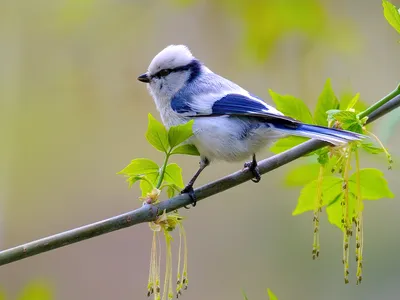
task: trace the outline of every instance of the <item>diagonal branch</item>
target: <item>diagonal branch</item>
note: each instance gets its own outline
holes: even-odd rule
[[[153,221],[165,210],[169,212],[190,204],[191,200],[188,195],[184,194],[163,201],[156,205],[144,205],[138,209],[94,223],[60,233],[5,250],[0,252],[0,265],[3,265],[45,252],[62,247],[91,238],[141,223]],[[328,145],[328,143],[316,140],[310,140],[291,149],[263,160],[258,163],[261,175],[267,173],[322,147]],[[250,171],[246,169],[231,174],[213,182],[207,184],[199,188],[194,191],[198,201],[209,197],[241,184],[251,179],[253,175]],[[369,118],[367,122],[371,122],[390,112],[392,110],[400,106],[400,95],[397,95],[369,114]]]

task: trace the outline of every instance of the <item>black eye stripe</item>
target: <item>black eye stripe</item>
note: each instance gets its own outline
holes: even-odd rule
[[[172,69],[163,69],[161,70],[154,75],[156,77],[164,77],[168,75],[172,72]]]
[[[171,73],[183,71],[188,70],[192,68],[192,64],[188,64],[188,65],[177,67],[175,68],[163,69],[159,71],[150,77],[161,78],[167,76]]]

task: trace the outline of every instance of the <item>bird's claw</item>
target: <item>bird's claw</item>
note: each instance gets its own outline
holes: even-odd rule
[[[197,200],[194,191],[193,186],[189,185],[182,190],[180,194],[188,194],[191,200],[192,207],[195,207],[197,203]],[[189,209],[189,207],[187,206],[183,206],[187,209]]]
[[[244,165],[244,167],[249,169],[253,174],[254,177],[251,180],[255,183],[256,183],[260,182],[261,178],[261,176],[257,162],[258,161],[253,160],[249,162],[246,162]]]

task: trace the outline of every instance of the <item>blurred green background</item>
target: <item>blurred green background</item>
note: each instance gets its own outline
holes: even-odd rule
[[[143,84],[135,78],[145,71],[151,59],[168,44],[178,43],[187,44],[194,54],[213,70],[234,81],[270,102],[268,89],[302,98],[313,108],[326,79],[330,76],[336,93],[361,92],[361,98],[370,105],[395,88],[400,79],[399,36],[385,21],[380,0],[299,0],[203,1],[86,0],[29,1],[0,0],[0,248],[3,249],[115,215],[138,207],[139,188],[128,189],[123,177],[114,174],[134,158],[146,156],[161,162],[162,157],[144,140],[148,111],[158,117],[155,107]],[[400,204],[396,199],[365,203],[364,279],[361,286],[355,286],[355,265],[351,269],[351,284],[344,286],[341,260],[342,234],[324,219],[321,225],[321,258],[312,262],[312,214],[291,217],[300,190],[284,187],[284,175],[296,162],[264,176],[260,184],[247,183],[202,202],[194,209],[182,211],[189,242],[189,288],[183,295],[184,299],[242,299],[241,289],[245,290],[249,299],[266,299],[266,288],[270,287],[280,299],[398,299],[400,274],[398,223]],[[53,291],[56,299],[145,299],[151,239],[147,223],[0,267],[0,284],[12,300],[30,280],[43,280]],[[375,124],[374,132],[381,136],[395,159],[400,156],[399,114],[397,110]],[[221,163],[203,172],[198,184],[205,183],[242,167]],[[181,156],[174,158],[183,168],[186,181],[197,168],[197,158]],[[400,196],[398,163],[391,172],[385,171],[392,191]],[[363,159],[363,165],[387,169],[385,158],[368,158]],[[267,150],[258,157],[270,155]]]

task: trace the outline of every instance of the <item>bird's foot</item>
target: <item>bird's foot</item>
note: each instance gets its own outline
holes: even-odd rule
[[[261,176],[257,162],[254,158],[253,160],[244,164],[244,168],[248,168],[253,174],[254,177],[251,180],[255,183],[256,183],[260,182],[261,178]]]
[[[197,203],[197,200],[195,195],[194,190],[192,185],[188,185],[179,193],[182,194],[188,194],[191,200],[192,207],[195,207]],[[187,206],[183,206],[187,209],[189,209],[189,207]]]

